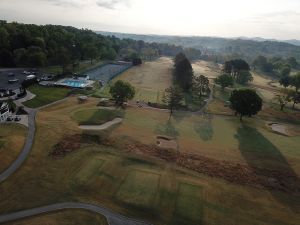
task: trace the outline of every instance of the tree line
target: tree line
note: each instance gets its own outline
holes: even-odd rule
[[[92,64],[94,59],[113,60],[119,58],[125,60],[132,60],[140,58],[147,59],[153,59],[162,55],[169,56],[174,56],[183,50],[183,47],[168,44],[148,43],[142,41],[138,41],[130,39],[120,39],[114,36],[104,36],[87,29],[78,29],[70,26],[50,25],[45,25],[23,24],[14,22],[8,23],[2,20],[0,23],[0,66],[5,67],[42,67],[52,65],[60,65],[65,68],[69,65],[76,67],[81,60],[90,60]],[[192,49],[185,49],[193,58],[202,53],[198,50]]]

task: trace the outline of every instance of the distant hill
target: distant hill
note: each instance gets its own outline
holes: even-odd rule
[[[244,37],[232,38],[208,37],[186,36],[179,36],[157,35],[148,35],[128,34],[124,33],[104,32],[97,32],[104,35],[113,35],[119,38],[125,39],[128,38],[136,40],[142,40],[146,42],[168,43],[187,48],[192,48],[199,49],[203,51],[209,51],[213,52],[217,54],[221,54],[231,56],[235,55],[250,61],[259,55],[263,55],[269,57],[275,56],[288,57],[292,56],[299,60],[300,60],[300,41],[296,40],[283,41],[271,40],[260,38],[248,38]]]

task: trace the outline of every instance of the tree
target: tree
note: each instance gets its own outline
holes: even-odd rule
[[[290,99],[293,103],[293,107],[292,108],[294,109],[296,104],[300,103],[300,93],[296,91],[292,90],[288,92],[288,95]]]
[[[70,52],[66,49],[67,48],[61,47],[58,51],[56,56],[59,63],[62,67],[63,71],[63,73],[66,73],[66,69],[69,64],[70,66],[71,60],[71,56]]]
[[[132,62],[133,66],[137,66],[142,64],[143,63],[141,58],[136,58],[132,60]]]
[[[210,90],[209,85],[209,79],[203,75],[199,75],[201,76],[195,77],[193,79],[193,91],[200,99],[205,93],[209,93]]]
[[[236,78],[236,82],[243,85],[249,82],[253,81],[253,77],[251,73],[250,72],[245,70],[246,71],[241,71],[237,74]]]
[[[236,113],[240,115],[240,121],[242,121],[243,116],[248,116],[250,117],[257,114],[262,108],[262,100],[255,90],[249,89],[242,89],[238,90],[234,90],[231,94],[231,98],[230,96],[231,107]]]
[[[297,93],[300,87],[300,72],[299,72],[295,75],[290,77],[290,85],[294,87]]]
[[[5,28],[0,27],[0,50],[1,48],[5,48],[9,47],[9,34]]]
[[[289,65],[293,68],[297,68],[299,65],[299,64],[296,59],[295,57],[288,57],[290,58],[286,58],[288,59],[286,60]]]
[[[180,54],[176,55],[174,62],[174,73],[173,73],[175,80],[176,84],[180,86],[184,91],[188,91],[192,86],[193,78],[193,70],[192,66],[190,62],[183,53],[178,53]]]
[[[175,85],[170,87],[165,90],[165,95],[163,101],[168,107],[170,111],[170,117],[172,116],[173,112],[173,110],[181,106],[181,103],[183,99],[183,92],[181,88],[179,86]]]
[[[130,83],[122,81],[123,80],[118,80],[117,82],[112,85],[110,89],[110,93],[115,100],[116,105],[122,105],[125,101],[133,99],[133,98],[135,95],[135,90],[133,86]]]
[[[283,111],[284,107],[290,102],[291,102],[291,99],[289,95],[285,94],[278,94],[280,95],[276,95],[275,100],[277,100],[280,106],[280,110]]]
[[[289,76],[286,76],[282,77],[279,81],[280,85],[284,87],[285,88],[287,88],[290,84],[290,77]]]
[[[288,65],[283,66],[280,70],[280,74],[282,77],[286,77],[290,75],[291,71],[291,67]]]
[[[99,56],[99,52],[96,46],[92,44],[87,44],[85,47],[85,53],[86,57],[90,59],[91,64],[92,64],[94,59],[95,59]]]
[[[215,82],[220,85],[221,85],[222,90],[224,90],[226,87],[233,86],[234,82],[234,81],[233,77],[228,74],[223,74],[221,75],[215,79]]]
[[[231,75],[237,83],[244,84],[245,84],[248,82],[253,80],[253,78],[250,72],[250,68],[249,64],[245,61],[241,59],[236,59],[234,60],[226,61],[223,67],[223,71],[228,74],[232,74]]]

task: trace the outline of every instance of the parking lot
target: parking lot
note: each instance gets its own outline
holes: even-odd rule
[[[21,85],[22,81],[26,79],[26,78],[29,74],[25,74],[22,72],[27,71],[31,71],[36,73],[36,75],[38,78],[42,76],[40,72],[38,71],[34,71],[31,69],[0,69],[0,89],[5,89],[10,90],[8,89],[14,90],[18,89]],[[9,80],[18,80],[18,81],[11,83],[9,83]]]

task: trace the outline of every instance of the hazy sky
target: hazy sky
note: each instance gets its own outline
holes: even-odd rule
[[[300,39],[300,0],[0,0],[0,14],[2,19],[27,23],[44,24],[53,24],[70,25],[81,28],[86,28],[97,30],[149,34],[164,34],[187,35],[210,36],[234,37],[241,36],[286,39]]]

